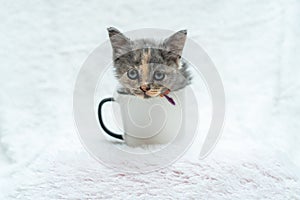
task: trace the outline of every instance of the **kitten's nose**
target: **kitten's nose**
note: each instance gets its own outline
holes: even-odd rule
[[[150,90],[150,86],[146,84],[141,86],[140,85],[140,89],[145,92],[149,90]]]

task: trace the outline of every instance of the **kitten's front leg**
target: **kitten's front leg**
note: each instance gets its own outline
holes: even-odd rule
[[[120,87],[117,89],[117,91],[119,94],[128,95],[133,95],[130,90],[131,89]]]

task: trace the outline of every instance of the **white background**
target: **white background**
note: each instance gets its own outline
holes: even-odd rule
[[[174,198],[219,199],[299,199],[300,189],[299,177],[300,161],[299,149],[300,139],[300,87],[300,38],[300,2],[295,0],[279,1],[150,1],[119,1],[1,1],[0,12],[0,153],[0,197],[7,199],[19,198],[24,199],[94,199],[105,198],[136,199],[169,197]],[[72,114],[72,94],[76,76],[83,61],[95,47],[108,38],[106,30],[108,26],[114,26],[124,31],[148,27],[174,30],[187,29],[189,37],[201,45],[215,63],[223,80],[227,99],[227,113],[223,136],[214,152],[206,159],[202,161],[187,156],[169,168],[150,174],[132,176],[112,171],[100,165],[85,152],[77,136]]]

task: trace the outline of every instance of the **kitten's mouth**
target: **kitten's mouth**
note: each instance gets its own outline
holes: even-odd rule
[[[149,97],[154,97],[159,96],[160,92],[160,91],[153,90],[155,91],[150,90],[145,92],[144,91],[145,95],[151,96]]]
[[[160,93],[160,89],[156,90],[158,89],[152,89],[144,90],[141,88],[137,89],[134,89],[134,94],[139,97],[144,98],[148,98],[155,97],[159,96],[161,92]]]
[[[149,86],[145,85],[144,85],[140,87],[140,89],[144,94],[146,97],[154,97],[159,96],[161,92],[161,88],[150,88]]]

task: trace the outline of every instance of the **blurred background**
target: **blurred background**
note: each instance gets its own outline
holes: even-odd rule
[[[28,199],[35,198],[55,199],[68,198],[74,199],[125,198],[146,198],[163,195],[175,198],[180,198],[184,189],[188,198],[239,199],[243,197],[247,199],[269,198],[280,199],[299,199],[300,189],[298,177],[300,169],[300,105],[300,66],[300,28],[299,24],[300,12],[300,2],[295,0],[279,1],[208,1],[204,0],[180,1],[139,1],[135,0],[97,1],[39,1],[29,0],[27,1],[1,1],[0,14],[0,158],[0,197]],[[175,30],[187,29],[189,37],[204,48],[217,67],[224,84],[227,101],[226,122],[221,140],[213,153],[205,161],[185,160],[161,172],[136,177],[124,176],[103,167],[93,160],[82,147],[77,136],[72,113],[72,97],[74,84],[81,65],[94,48],[108,38],[106,27],[115,26],[124,32],[145,27]],[[182,173],[189,178],[185,184]],[[168,188],[175,183],[178,187]]]

